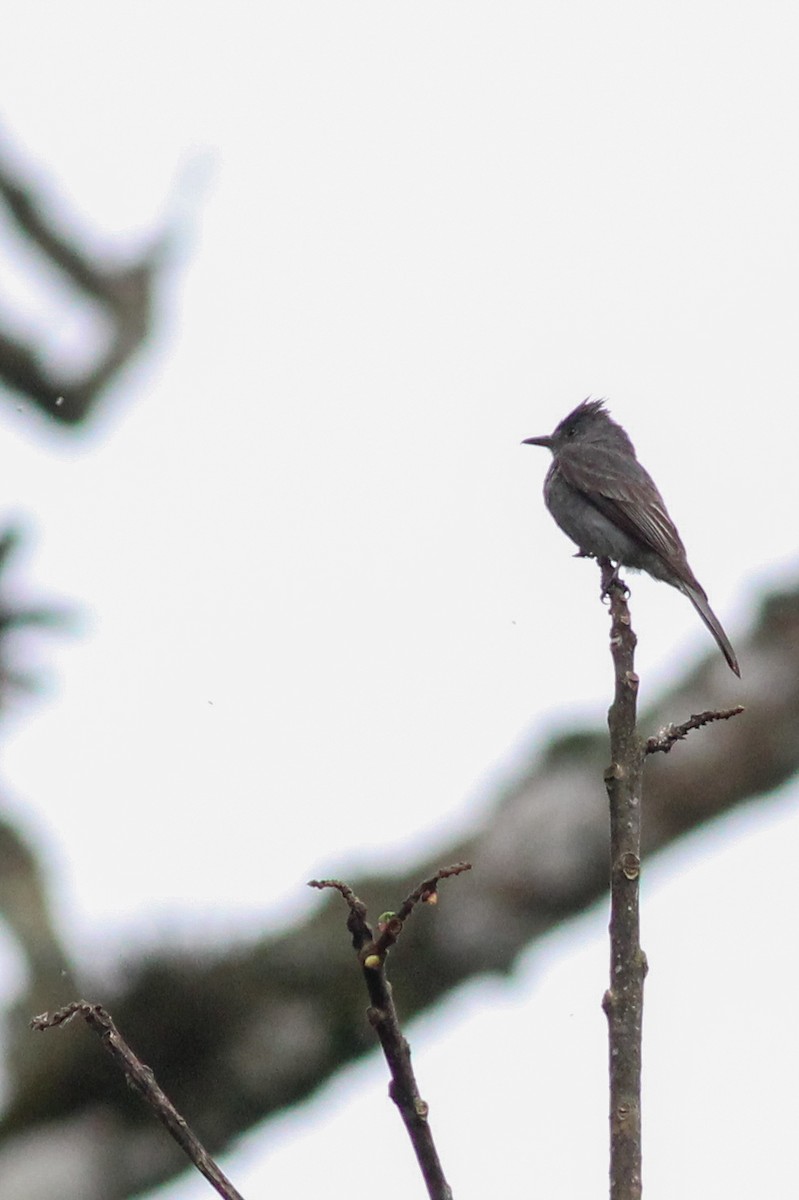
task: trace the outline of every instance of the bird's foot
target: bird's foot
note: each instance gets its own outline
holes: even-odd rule
[[[629,596],[630,592],[629,588],[619,576],[619,572],[621,564],[618,564],[614,567],[610,559],[601,557],[597,559],[601,572],[601,584],[600,597],[603,601],[608,598],[611,588],[615,586],[621,589],[625,597]]]

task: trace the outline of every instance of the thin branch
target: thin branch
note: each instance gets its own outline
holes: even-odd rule
[[[397,915],[401,920],[405,921],[418,902],[433,904],[437,903],[437,893],[438,883],[444,879],[454,877],[472,868],[470,863],[461,861],[450,866],[440,869],[430,878],[424,881],[408,895],[400,907]]]
[[[152,1070],[139,1059],[121,1036],[108,1012],[101,1005],[77,1000],[52,1014],[46,1013],[32,1019],[30,1023],[33,1029],[41,1031],[64,1024],[77,1015],[82,1016],[90,1028],[99,1035],[103,1045],[121,1068],[129,1085],[143,1098],[177,1143],[224,1200],[243,1200],[242,1196],[224,1174],[156,1083]]]
[[[411,1062],[410,1048],[401,1031],[390,984],[386,976],[385,961],[389,949],[400,935],[404,922],[418,903],[436,903],[439,881],[470,869],[470,864],[462,862],[440,870],[412,891],[397,911],[383,914],[378,922],[376,939],[367,919],[366,907],[346,884],[338,880],[311,881],[309,885],[318,888],[332,888],[340,892],[350,909],[347,925],[360,960],[370,1000],[367,1016],[379,1039],[391,1074],[389,1094],[399,1111],[410,1139],[431,1200],[452,1200],[452,1191],[444,1175],[428,1121],[428,1104],[421,1098]]]
[[[644,748],[646,756],[657,752],[668,753],[674,744],[678,741],[685,738],[689,732],[716,721],[727,720],[744,712],[745,708],[739,704],[731,708],[722,710],[707,710],[699,714],[693,714],[690,719],[678,725],[669,724],[647,740]]]
[[[639,887],[641,852],[641,811],[644,750],[636,730],[636,706],[639,681],[634,669],[635,636],[630,623],[626,586],[614,576],[610,562],[600,560],[603,594],[610,598],[611,625],[610,644],[615,673],[615,697],[608,716],[612,762],[604,774],[610,806],[611,844],[610,986],[603,999],[609,1032],[610,1114],[610,1200],[640,1200],[642,1188],[641,1149],[641,1086],[643,987],[647,966],[640,944]]]
[[[467,862],[459,862],[448,867],[442,868],[415,888],[402,903],[397,913],[386,913],[378,921],[379,936],[374,943],[371,953],[382,956],[395,943],[406,921],[418,903],[434,905],[438,902],[438,884],[441,880],[453,877],[471,869],[471,864]]]

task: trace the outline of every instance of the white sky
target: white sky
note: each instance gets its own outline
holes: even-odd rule
[[[548,430],[585,394],[605,395],[664,493],[695,567],[734,643],[766,581],[795,577],[797,475],[797,15],[793,5],[354,3],[102,6],[18,5],[0,49],[4,129],[11,148],[66,205],[61,217],[103,245],[134,247],[172,211],[185,213],[156,341],[120,382],[89,437],[74,443],[10,401],[1,411],[0,512],[24,515],[34,535],[19,577],[86,614],[80,636],[38,646],[53,683],[47,699],[19,708],[4,747],[4,792],[51,862],[66,936],[77,954],[113,960],[154,939],[224,937],[264,927],[310,903],[304,880],[397,860],[479,816],[484,789],[550,730],[604,714],[610,685],[605,613],[596,600],[595,568],[575,560],[540,499],[547,456],[518,442]],[[795,1138],[776,1135],[797,1122],[794,1022],[771,1044],[792,966],[773,945],[758,977],[752,959],[793,897],[776,871],[751,883],[753,836],[767,861],[796,850],[797,822],[787,795],[761,826],[747,814],[657,866],[644,918],[650,962],[647,1023],[647,1196],[751,1196],[767,1158],[771,1196],[785,1195],[796,1172]],[[480,984],[423,1025],[415,1055],[458,1197],[486,1195],[472,1152],[489,1116],[498,1116],[490,1178],[575,1197],[604,1191],[604,911],[534,955],[516,985]],[[358,1194],[364,1183],[345,1179],[339,1118],[353,1088],[366,1137],[407,1154],[378,1066],[352,1071],[305,1114],[288,1117],[283,1152],[275,1132],[252,1134],[235,1178],[246,1194],[299,1188],[296,1171],[322,1167],[328,1196]],[[644,579],[632,593],[645,700],[712,642],[684,597]],[[44,332],[53,353],[71,362],[86,351],[88,320],[10,244],[0,227],[0,306]],[[489,1101],[459,1108],[461,1058],[492,1084]],[[422,1192],[392,1159],[380,1189],[387,1198]],[[208,1194],[200,1179],[159,1193],[174,1200]],[[571,660],[556,657],[561,628],[574,630]],[[689,1112],[682,1068],[705,1104]],[[110,826],[129,858],[105,852]]]

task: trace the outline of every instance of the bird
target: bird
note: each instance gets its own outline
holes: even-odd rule
[[[708,603],[707,595],[689,565],[682,540],[654,482],[638,460],[633,443],[623,428],[611,418],[603,400],[586,399],[559,423],[551,435],[526,438],[522,444],[549,448],[553,456],[544,484],[544,502],[558,525],[578,548],[578,556],[609,560],[617,572],[621,566],[644,571],[657,580],[666,582],[686,595],[715,639],[731,670],[740,677],[738,660],[724,629]]]

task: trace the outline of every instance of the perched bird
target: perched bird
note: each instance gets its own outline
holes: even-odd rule
[[[741,676],[736,655],[702,588],[691,569],[680,536],[651,477],[639,463],[632,442],[624,430],[610,417],[602,401],[587,399],[563,419],[551,435],[527,438],[523,443],[549,448],[554,456],[544,483],[544,501],[558,525],[577,546],[580,555],[642,570],[682,591],[689,599],[715,639],[732,671]]]

